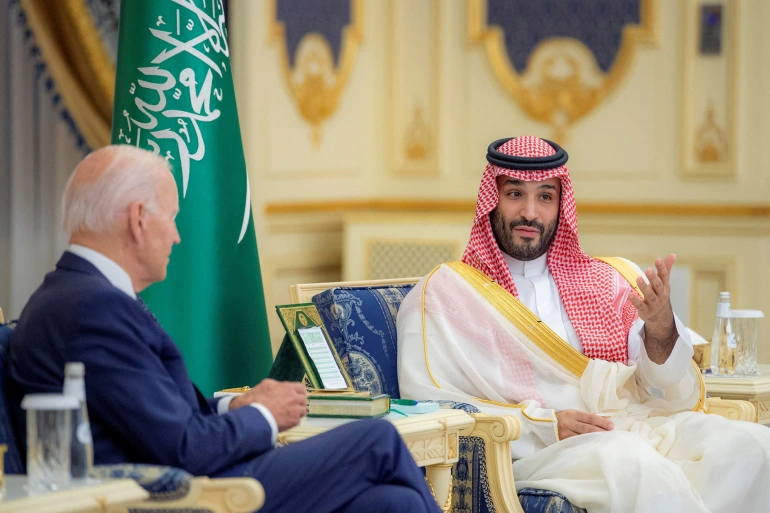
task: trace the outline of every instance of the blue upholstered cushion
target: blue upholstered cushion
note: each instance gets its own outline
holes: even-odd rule
[[[585,509],[574,506],[563,496],[553,491],[530,488],[524,488],[518,492],[519,499],[523,509],[527,513],[586,513]]]
[[[324,323],[356,389],[388,394],[393,398],[400,398],[397,377],[397,358],[396,315],[401,303],[412,287],[411,285],[402,286],[333,288],[316,295],[313,300],[323,319]]]
[[[112,465],[94,466],[89,476],[98,479],[132,479],[138,482],[150,495],[150,501],[170,501],[182,498],[189,492],[192,475],[178,468],[163,466],[143,464],[118,464]]]
[[[25,474],[24,465],[19,446],[15,435],[11,417],[11,412],[6,397],[7,361],[7,351],[11,333],[11,329],[9,325],[0,325],[0,444],[7,444],[7,451],[5,457],[5,465],[4,469],[7,474]]]

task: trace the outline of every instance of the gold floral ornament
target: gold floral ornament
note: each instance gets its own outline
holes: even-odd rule
[[[602,70],[592,49],[575,37],[543,37],[531,51],[526,60],[526,67],[519,73],[511,60],[505,41],[506,34],[501,26],[487,24],[487,7],[492,0],[468,0],[469,26],[469,37],[471,44],[484,46],[494,74],[500,83],[529,117],[551,126],[554,140],[559,143],[565,143],[569,128],[600,105],[618,85],[630,68],[637,44],[654,42],[653,12],[654,0],[639,0],[639,23],[627,23],[622,26],[622,37],[609,69]],[[601,23],[590,24],[592,31],[606,30],[605,25]],[[574,13],[562,14],[562,19],[570,20]]]
[[[271,40],[279,48],[282,71],[288,87],[301,115],[312,127],[311,139],[315,147],[321,146],[321,124],[325,121],[337,110],[343,91],[352,72],[358,47],[363,39],[363,0],[350,0],[350,23],[341,28],[342,36],[339,54],[339,61],[335,66],[335,59],[331,44],[325,36],[319,32],[307,32],[301,38],[294,53],[294,66],[289,56],[285,24],[278,19],[277,0],[270,0]],[[318,2],[312,4],[319,20],[325,19],[324,9],[333,8],[333,3]]]
[[[696,137],[695,149],[696,157],[699,162],[708,164],[721,162],[726,159],[727,149],[727,143],[724,131],[721,128],[716,121],[716,115],[712,104],[710,104],[706,113],[706,119],[703,124],[699,127]]]
[[[414,109],[412,119],[407,128],[404,152],[409,160],[423,160],[427,158],[430,152],[430,148],[431,134],[430,129],[425,120],[422,107],[418,104]]]

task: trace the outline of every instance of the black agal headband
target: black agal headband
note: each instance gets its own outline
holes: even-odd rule
[[[513,156],[498,151],[498,148],[513,138],[505,138],[493,142],[488,148],[488,152],[486,158],[490,164],[507,169],[528,171],[533,170],[546,170],[558,168],[566,163],[568,159],[568,153],[555,143],[548,140],[541,139],[547,143],[555,150],[555,154],[542,157],[533,157]]]

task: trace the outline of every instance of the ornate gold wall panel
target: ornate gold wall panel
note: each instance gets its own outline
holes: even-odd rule
[[[391,18],[390,42],[391,52],[390,66],[391,89],[389,97],[390,107],[390,154],[392,170],[398,174],[415,175],[434,175],[438,173],[439,135],[440,124],[439,113],[440,84],[441,10],[440,0],[390,0],[388,4]]]
[[[716,178],[729,179],[735,177],[736,169],[737,99],[738,67],[737,58],[739,31],[739,0],[684,0],[683,8],[684,33],[682,55],[682,141],[680,147],[682,154],[682,175],[687,178]]]
[[[547,37],[541,40],[527,56],[526,68],[518,72],[506,45],[506,33],[499,25],[488,25],[488,8],[491,0],[468,0],[468,32],[471,45],[483,45],[495,76],[504,89],[512,96],[523,111],[531,118],[551,126],[554,140],[563,143],[566,139],[569,128],[599,106],[617,87],[630,68],[638,45],[644,43],[654,43],[656,38],[655,25],[657,5],[656,0],[638,0],[639,22],[622,24],[622,37],[614,57],[606,70],[602,69],[593,50],[585,43],[574,37]],[[603,25],[595,24],[592,30],[599,30]],[[526,8],[533,8],[538,4],[532,3]],[[564,9],[574,8],[564,3]]]
[[[308,11],[314,11],[319,25],[332,24],[340,18],[330,11],[339,2],[293,2],[294,6],[285,12],[285,17],[296,17],[297,31],[307,30],[299,35],[295,51],[291,54],[286,22],[279,19],[279,3],[283,0],[269,0],[270,41],[278,47],[284,79],[301,115],[312,127],[311,135],[313,144],[317,147],[321,142],[321,124],[336,112],[346,84],[352,72],[358,48],[364,36],[363,0],[349,0],[349,23],[341,26],[325,27],[332,31],[338,29],[343,34],[338,52],[323,33],[312,31],[308,28],[316,26],[308,18]]]

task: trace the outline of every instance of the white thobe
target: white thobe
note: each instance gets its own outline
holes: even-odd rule
[[[521,261],[503,253],[504,258],[511,272],[517,291],[519,300],[563,339],[583,354],[582,344],[567,314],[553,277],[547,267],[547,253],[532,261]],[[676,328],[679,335],[671,354],[663,364],[657,364],[649,359],[644,342],[644,322],[639,317],[632,326],[628,335],[628,352],[630,360],[637,362],[638,370],[653,388],[664,389],[681,380],[689,365],[693,354],[692,344],[688,332],[676,315],[675,317]],[[632,262],[626,261],[636,269],[639,275],[644,276],[643,272]]]
[[[591,513],[640,513],[675,512],[690,513],[765,512],[770,501],[770,430],[757,424],[734,421],[696,411],[702,391],[700,373],[689,361],[691,350],[686,329],[676,320],[680,336],[671,355],[662,366],[649,361],[644,346],[642,321],[635,323],[629,334],[630,364],[592,359],[580,373],[565,353],[554,359],[551,351],[528,337],[529,329],[506,308],[507,292],[477,279],[460,265],[445,264],[421,281],[402,303],[397,318],[399,383],[402,396],[466,402],[488,413],[515,416],[521,425],[520,437],[510,445],[517,490],[530,486],[559,492]],[[509,261],[520,300],[573,346],[581,348],[544,259],[528,263]],[[614,430],[578,435],[558,442],[555,410],[572,409],[611,414]],[[682,369],[681,381],[663,388],[664,383],[674,380]],[[618,305],[626,298],[617,296]]]

